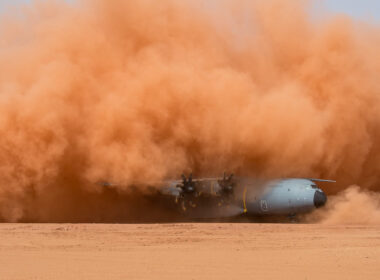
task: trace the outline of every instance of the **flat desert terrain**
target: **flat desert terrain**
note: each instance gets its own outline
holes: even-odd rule
[[[44,279],[206,279],[380,279],[380,226],[331,226],[303,224],[207,223],[186,224],[0,224],[0,280]]]

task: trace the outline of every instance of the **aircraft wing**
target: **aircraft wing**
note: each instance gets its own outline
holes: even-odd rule
[[[215,177],[213,178],[193,178],[192,181],[195,182],[204,182],[211,181],[209,182],[214,181],[223,180],[223,178],[221,177]],[[183,180],[167,180],[162,183],[166,184],[164,183],[169,184],[182,184],[183,182]]]

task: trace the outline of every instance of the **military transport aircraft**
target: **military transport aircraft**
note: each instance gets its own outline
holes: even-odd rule
[[[298,214],[310,212],[317,208],[322,207],[327,202],[327,197],[323,191],[316,185],[316,182],[336,182],[331,180],[294,178],[269,180],[264,180],[247,177],[236,177],[232,174],[228,176],[224,173],[224,176],[219,178],[206,178],[194,179],[191,173],[188,177],[182,174],[182,180],[171,180],[162,182],[154,185],[158,185],[158,199],[164,201],[163,205],[169,206],[171,210],[177,211],[182,215],[189,218],[226,218],[242,216],[256,217],[259,216],[279,216],[288,217],[292,220]],[[101,183],[106,186],[113,186],[108,183]]]
[[[161,195],[172,197],[183,213],[195,217],[223,217],[239,215],[260,216],[286,216],[293,217],[298,214],[309,212],[324,205],[327,201],[327,197],[323,191],[316,185],[316,182],[336,182],[331,180],[294,178],[270,180],[262,180],[245,177],[234,177],[233,174],[226,176],[226,174],[221,178],[211,178],[193,179],[192,174],[187,178],[182,174],[182,180],[165,182],[167,186],[163,186],[160,190]]]

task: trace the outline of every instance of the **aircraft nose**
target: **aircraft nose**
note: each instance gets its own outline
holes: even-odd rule
[[[316,208],[318,208],[324,206],[327,201],[327,197],[323,191],[317,190],[316,192],[315,190],[314,199],[314,204]]]

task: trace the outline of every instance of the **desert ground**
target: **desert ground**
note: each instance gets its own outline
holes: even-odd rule
[[[380,279],[380,226],[324,226],[316,224],[198,223],[183,224],[0,224],[0,280],[14,280],[31,279],[35,280],[50,279]]]

